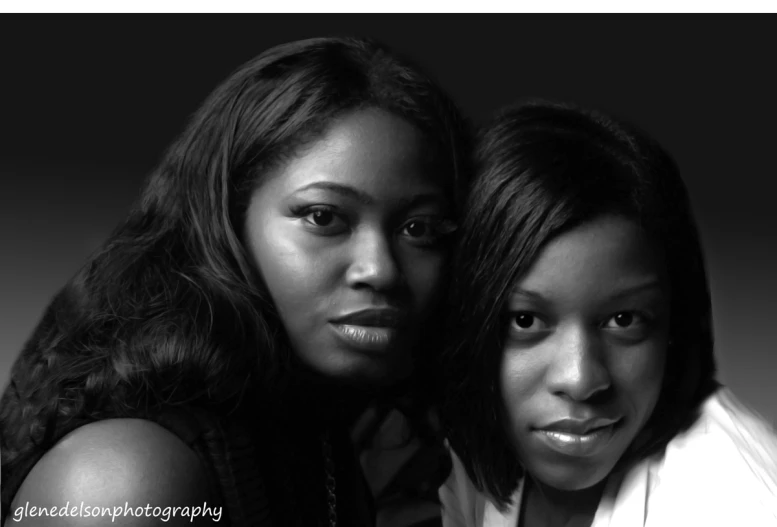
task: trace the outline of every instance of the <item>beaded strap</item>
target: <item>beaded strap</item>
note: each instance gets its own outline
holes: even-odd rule
[[[332,455],[332,449],[329,437],[329,433],[327,430],[322,439],[322,445],[326,476],[326,483],[329,527],[337,527],[336,490],[335,467]]]

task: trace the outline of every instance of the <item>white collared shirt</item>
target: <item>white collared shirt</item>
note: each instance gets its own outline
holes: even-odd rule
[[[704,403],[698,420],[686,431],[675,437],[662,452],[638,463],[625,474],[609,478],[591,527],[687,527],[692,526],[777,527],[777,433],[768,422],[744,406],[726,388],[721,388]],[[440,489],[444,527],[518,527],[524,484],[520,481],[511,505],[506,511],[500,511],[488,496],[477,491],[467,475],[458,457],[452,451],[453,467],[451,475]]]

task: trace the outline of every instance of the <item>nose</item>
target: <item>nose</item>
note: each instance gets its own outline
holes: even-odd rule
[[[600,337],[596,333],[595,328],[588,328],[581,324],[575,324],[558,333],[560,338],[551,363],[547,371],[547,381],[549,389],[556,395],[579,402],[587,401],[598,395],[602,395],[611,387],[611,379]]]
[[[351,249],[351,261],[346,272],[346,281],[352,288],[367,287],[377,291],[384,291],[397,287],[402,281],[402,272],[393,250],[391,239],[379,231],[372,230],[356,234],[353,239],[354,243]]]

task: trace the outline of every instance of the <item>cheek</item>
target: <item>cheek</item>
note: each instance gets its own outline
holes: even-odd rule
[[[435,307],[440,298],[447,280],[447,272],[448,256],[442,253],[414,254],[409,252],[402,256],[403,273],[407,282],[410,292],[419,311],[426,311]]]
[[[626,353],[621,352],[613,367],[614,375],[622,393],[628,393],[632,404],[643,412],[651,412],[662,386],[666,350],[662,343],[661,345],[646,345],[635,348]]]
[[[326,255],[308,246],[296,232],[270,220],[261,231],[255,233],[250,242],[255,263],[278,309],[284,317],[298,310],[310,310],[312,303],[326,287],[331,269]]]
[[[505,350],[503,354],[499,376],[501,395],[507,412],[514,427],[524,414],[522,408],[529,403],[531,394],[540,377],[537,364],[533,363],[527,354],[517,351]]]

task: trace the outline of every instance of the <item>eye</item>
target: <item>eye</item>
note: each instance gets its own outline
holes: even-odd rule
[[[615,314],[604,322],[603,329],[609,332],[611,335],[629,342],[640,342],[650,337],[653,329],[653,320],[647,315],[638,311],[623,311]]]
[[[547,326],[543,320],[534,314],[526,312],[519,312],[511,315],[511,326],[514,331],[524,333],[540,331],[547,329]]]
[[[428,232],[428,228],[427,224],[420,221],[414,221],[406,225],[405,230],[408,235],[412,237],[420,237]]]
[[[297,214],[303,221],[308,229],[312,230],[314,233],[324,235],[335,235],[344,232],[348,229],[348,224],[345,216],[334,209],[323,205],[319,205],[312,207],[308,207],[299,211]]]
[[[457,227],[452,221],[429,216],[430,217],[420,217],[414,218],[405,223],[400,229],[400,235],[406,237],[412,244],[423,246],[430,246],[436,244],[446,236],[454,232]]]
[[[316,225],[324,227],[329,225],[335,220],[335,216],[331,211],[327,210],[316,210],[309,215],[310,221]]]
[[[605,328],[616,329],[630,329],[639,326],[644,325],[646,322],[645,318],[640,314],[632,311],[624,311],[616,314],[607,320],[605,324]]]

